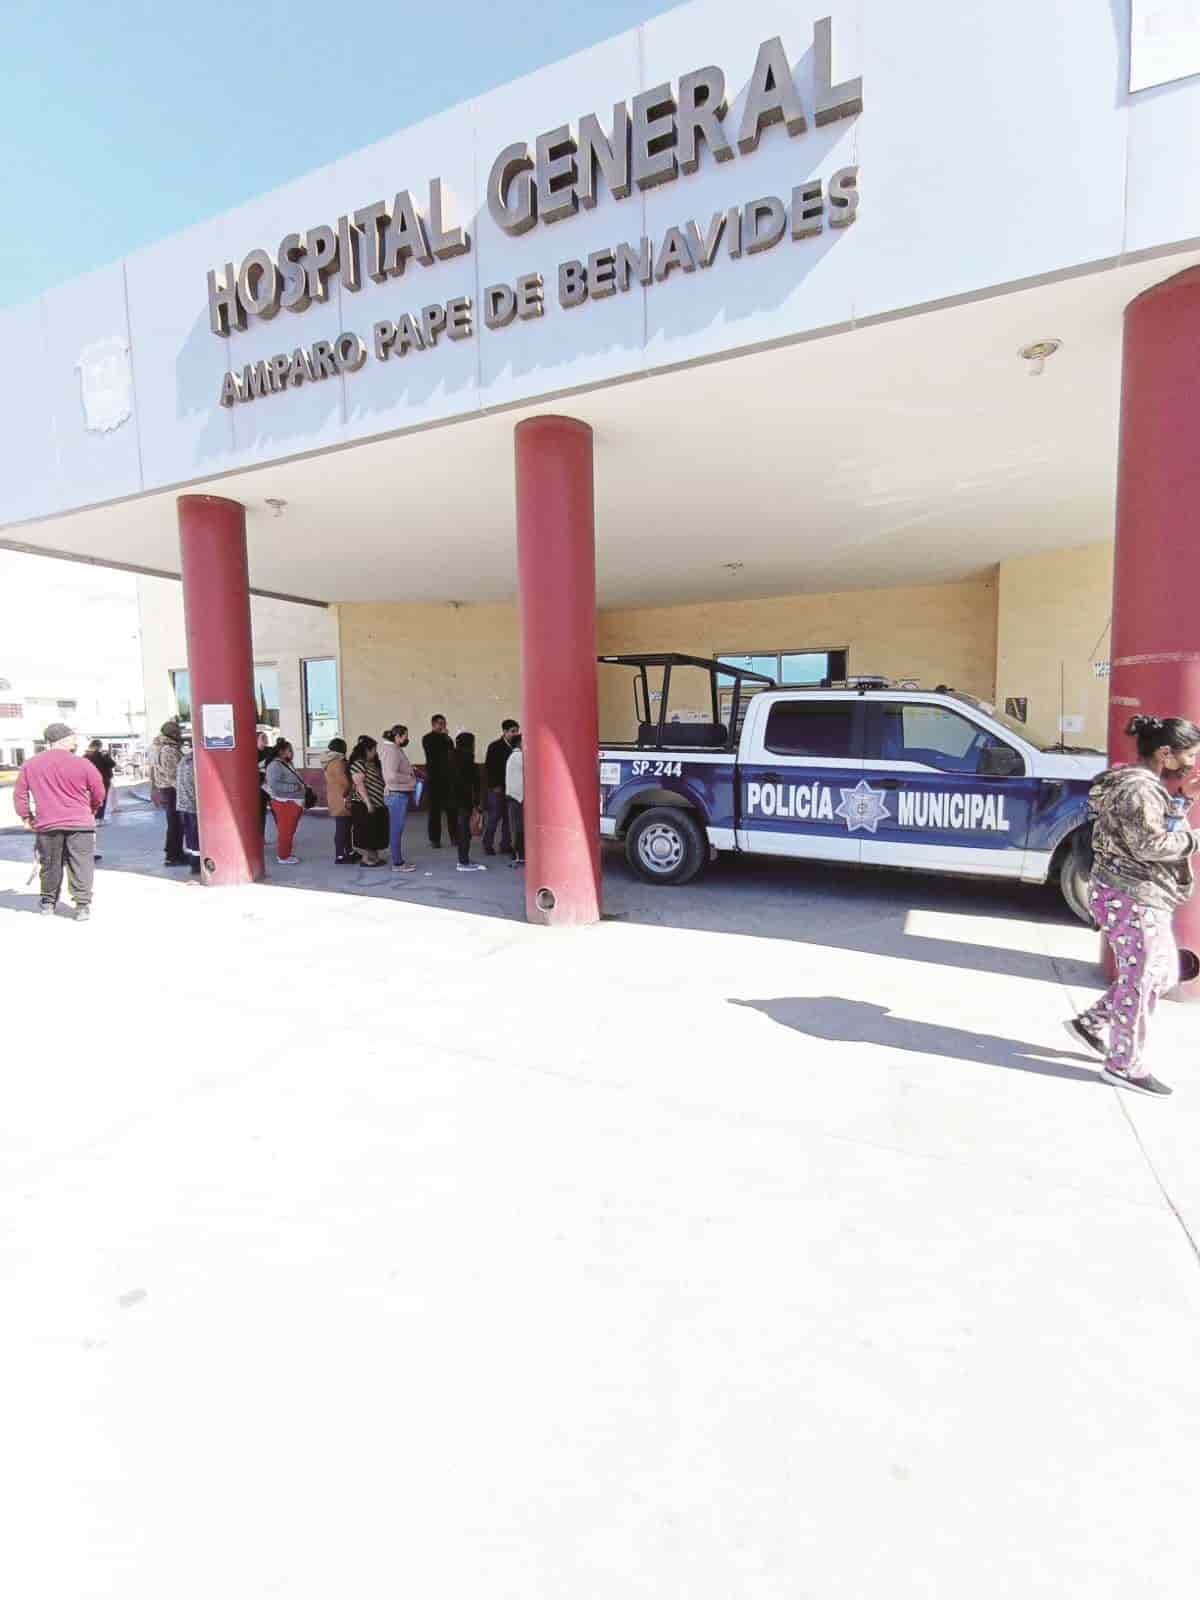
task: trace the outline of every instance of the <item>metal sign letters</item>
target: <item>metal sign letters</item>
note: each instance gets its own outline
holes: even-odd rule
[[[616,201],[698,171],[704,151],[717,164],[755,153],[765,130],[781,123],[790,138],[861,112],[862,78],[832,83],[832,19],[814,23],[812,103],[803,103],[780,37],[760,44],[738,129],[729,129],[725,74],[716,65],[701,68],[614,105],[606,127],[594,113],[502,149],[490,168],[486,190],[489,215],[513,238],[569,219],[596,206],[601,182]],[[452,202],[441,178],[434,177],[420,203],[409,189],[397,192],[390,206],[381,200],[280,241],[274,257],[261,247],[207,275],[210,328],[222,338],[247,329],[250,319],[270,320],[281,310],[298,313],[327,300],[333,275],[348,292],[403,276],[411,261],[427,268],[472,251],[472,235],[454,220]],[[563,309],[709,268],[721,252],[734,260],[854,222],[859,204],[858,167],[836,171],[827,183],[810,179],[784,196],[766,195],[698,221],[691,218],[667,229],[660,241],[642,237],[558,265],[557,298]],[[351,331],[226,373],[220,399],[226,407],[360,368],[371,353],[380,361],[431,349],[442,339],[473,338],[477,315],[469,297],[456,297],[375,324],[370,343]],[[490,332],[545,314],[545,287],[540,272],[483,289],[483,323]]]

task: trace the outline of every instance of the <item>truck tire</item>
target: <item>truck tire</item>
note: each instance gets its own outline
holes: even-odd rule
[[[1089,876],[1072,848],[1068,847],[1063,858],[1059,879],[1059,886],[1063,899],[1074,916],[1091,928],[1096,926],[1089,904]]]
[[[640,814],[627,831],[625,845],[626,859],[635,872],[648,881],[661,885],[681,885],[695,877],[707,860],[708,848],[705,833],[694,816],[682,808],[663,806],[652,808]]]

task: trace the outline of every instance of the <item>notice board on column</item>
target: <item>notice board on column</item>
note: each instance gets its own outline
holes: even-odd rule
[[[220,703],[204,703],[201,708],[202,747],[207,750],[225,750],[235,748],[234,716],[232,704]]]

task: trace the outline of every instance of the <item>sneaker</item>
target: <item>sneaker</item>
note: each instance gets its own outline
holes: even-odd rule
[[[384,863],[377,861],[361,861],[361,866],[367,869],[376,869],[382,867]]]
[[[39,910],[41,916],[54,916],[56,912],[56,904],[52,902],[47,902],[43,901],[40,905]]]
[[[393,873],[412,873],[416,871],[415,865],[407,863],[393,864],[391,869]]]
[[[495,856],[497,851],[493,848],[484,847],[484,854],[488,856]]]
[[[357,862],[357,858],[350,856],[334,857],[334,865],[355,865]]]
[[[458,872],[474,872],[487,871],[488,869],[483,863],[469,863],[467,864],[459,864],[457,868]]]
[[[74,920],[78,923],[88,922],[90,919],[90,908],[86,906],[76,907]]]
[[[524,859],[518,856],[515,856],[510,863],[510,867],[514,869],[523,868],[525,864]]]
[[[1100,1075],[1103,1080],[1115,1086],[1158,1097],[1166,1097],[1173,1093],[1172,1088],[1166,1085],[1149,1074],[1136,1077],[1120,1072],[1115,1069],[1105,1066]]]
[[[293,865],[300,864],[300,859],[292,855],[287,858],[277,858],[277,864],[282,865]]]
[[[1099,1058],[1104,1059],[1107,1053],[1105,1045],[1100,1035],[1077,1017],[1064,1022],[1064,1029],[1074,1041],[1081,1044]]]

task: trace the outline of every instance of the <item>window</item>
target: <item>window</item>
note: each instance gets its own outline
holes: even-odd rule
[[[280,723],[278,671],[274,665],[254,665],[254,693],[257,723],[262,727],[279,729]],[[170,673],[176,716],[180,722],[189,723],[194,719],[190,685],[190,673],[188,669],[174,669]]]
[[[774,678],[779,687],[828,687],[832,682],[845,680],[847,670],[848,652],[845,648],[802,651],[782,651],[721,654],[716,658],[722,662]],[[755,685],[744,685],[744,689],[754,690]]]
[[[22,707],[20,703],[0,703],[0,718],[14,719],[22,717]]]
[[[973,773],[978,771],[981,751],[1001,742],[969,719],[943,706],[918,703],[899,704],[885,703],[880,706],[880,757],[885,760],[908,761],[950,772]]]
[[[779,666],[779,657],[775,654],[754,654],[723,654],[717,657],[718,661],[746,670],[763,674],[778,680]]]
[[[772,754],[801,755],[830,759],[850,759],[854,754],[854,702],[814,702],[779,702],[770,709],[765,736],[765,746]]]
[[[337,663],[335,658],[319,658],[302,661],[302,671],[306,750],[325,750],[330,739],[337,736],[339,729],[337,679]]]
[[[845,648],[804,651],[754,652],[744,654],[732,653],[717,655],[719,661],[772,677],[779,687],[829,687],[832,683],[843,681],[847,674],[848,652]],[[752,696],[767,686],[744,680],[741,686],[737,735]],[[719,678],[721,719],[728,724],[732,714],[732,680]]]
[[[281,722],[280,711],[279,678],[277,667],[273,664],[255,664],[253,669],[254,677],[254,694],[258,726],[265,728],[279,729]]]
[[[190,723],[192,716],[190,689],[190,672],[186,669],[171,670],[170,675],[175,706],[176,717],[179,721]]]

